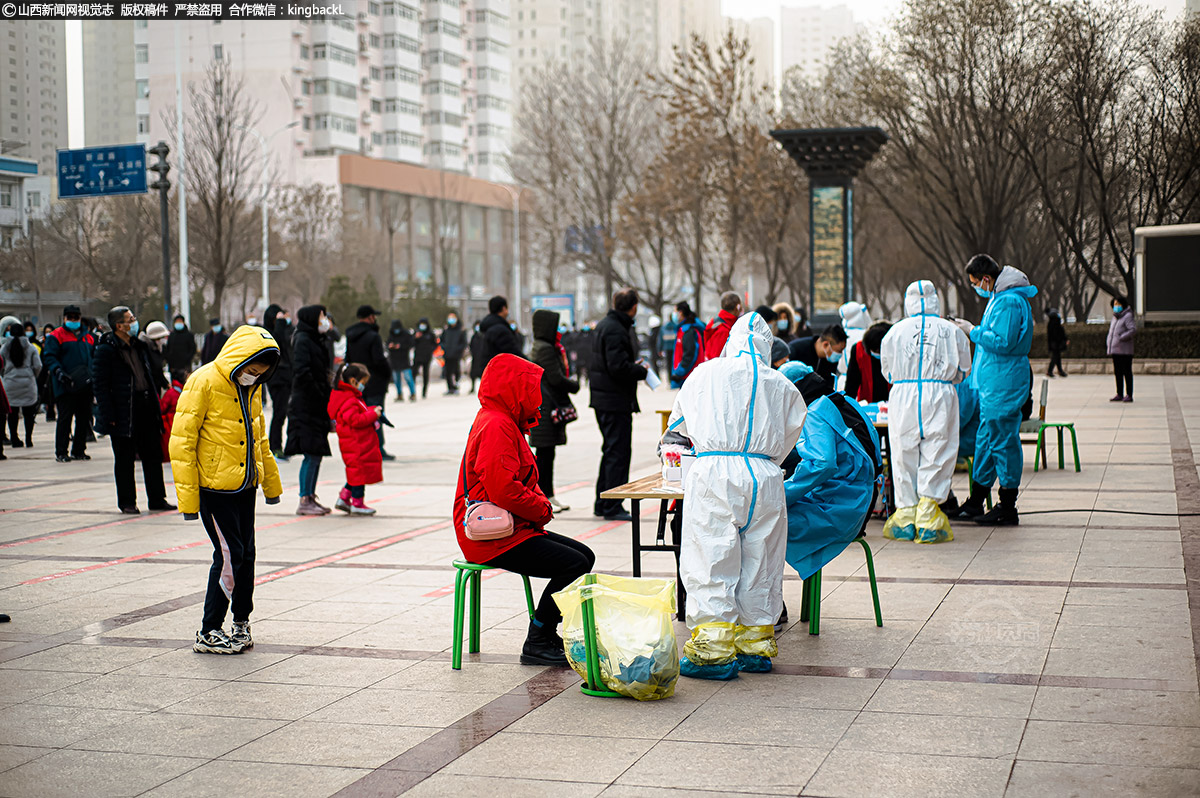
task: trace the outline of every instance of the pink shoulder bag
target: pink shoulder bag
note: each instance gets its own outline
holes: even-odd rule
[[[490,502],[472,501],[469,496],[464,456],[462,467],[466,506],[464,525],[466,537],[470,540],[481,541],[501,539],[510,536],[514,533],[514,519],[510,512]]]

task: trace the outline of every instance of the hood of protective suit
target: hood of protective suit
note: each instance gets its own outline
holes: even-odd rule
[[[941,316],[941,306],[940,299],[932,282],[923,279],[910,284],[906,290],[905,299],[905,308],[906,316],[910,317],[924,315]]]
[[[1031,285],[1027,275],[1023,272],[1011,266],[1004,266],[996,280],[994,291],[998,293],[1011,290],[1015,290],[1027,298],[1031,298],[1038,293],[1038,289]]]
[[[223,346],[214,361],[215,367],[226,379],[233,380],[237,371],[253,362],[262,362],[269,366],[268,370],[258,377],[255,384],[264,384],[268,381],[279,361],[279,347],[273,336],[263,328],[249,325],[244,325],[237,328]]]
[[[864,330],[872,324],[872,319],[866,306],[861,303],[852,301],[841,305],[839,309],[839,315],[844,329],[859,329]]]
[[[770,356],[774,337],[769,325],[757,312],[752,312],[741,317],[734,323],[721,357],[735,357],[746,351],[752,352],[764,366],[770,368]]]
[[[496,356],[488,364],[483,373],[478,393],[479,400],[482,408],[503,413],[511,417],[522,431],[526,432],[538,423],[542,401],[541,386],[542,368],[515,355],[505,353]]]

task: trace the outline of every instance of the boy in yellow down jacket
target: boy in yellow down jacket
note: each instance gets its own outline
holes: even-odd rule
[[[262,389],[279,362],[279,347],[271,335],[263,328],[248,325],[237,328],[214,360],[196,370],[189,378],[178,401],[169,447],[179,510],[187,521],[200,518],[214,546],[201,627],[192,650],[202,653],[237,654],[253,645],[248,622],[252,607],[255,555],[254,526],[256,488],[261,486],[268,504],[278,504],[282,490],[278,467],[270,451],[266,425],[262,411]],[[223,631],[224,618],[232,603],[232,633]]]

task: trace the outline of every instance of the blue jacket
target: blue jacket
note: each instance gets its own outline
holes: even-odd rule
[[[92,334],[81,328],[78,335],[61,326],[46,336],[44,350],[42,354],[43,368],[50,374],[53,390],[56,397],[71,393],[90,392],[92,379],[91,370],[96,339]]]
[[[995,293],[988,303],[980,323],[968,335],[976,345],[972,374],[979,397],[981,415],[990,418],[1018,414],[1029,396],[1030,384],[1029,356],[1033,330],[1033,317],[1029,300],[1038,293],[1038,289],[1030,284],[1025,273],[1006,265],[997,279]]]
[[[829,563],[857,537],[869,509],[874,490],[876,465],[829,397],[825,395],[810,406],[796,450],[802,460],[785,484],[788,519],[787,561],[802,578],[808,578]],[[879,438],[874,426],[864,417],[878,458]],[[861,414],[853,399],[847,404]]]

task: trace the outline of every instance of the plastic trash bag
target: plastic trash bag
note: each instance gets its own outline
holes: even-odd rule
[[[933,498],[923,497],[916,506],[898,509],[886,522],[883,531],[884,537],[895,540],[913,541],[928,544],[953,541],[954,537],[949,520]]]
[[[587,674],[583,605],[584,598],[591,598],[596,630],[600,674],[606,689],[639,700],[656,700],[672,696],[679,676],[679,658],[672,618],[676,610],[675,581],[667,579],[622,577],[594,573],[594,584],[585,584],[586,575],[552,596],[563,614],[562,632],[568,663],[586,682]]]

